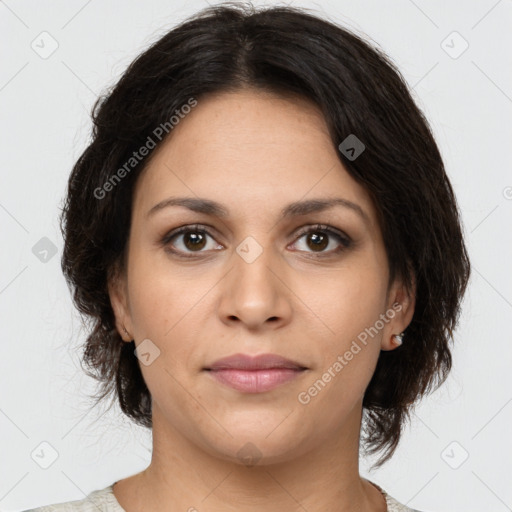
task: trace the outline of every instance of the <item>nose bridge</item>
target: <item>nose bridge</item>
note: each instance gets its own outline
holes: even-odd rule
[[[242,293],[253,295],[254,297],[267,295],[267,301],[274,292],[276,286],[275,277],[270,269],[277,267],[278,256],[274,253],[268,236],[265,240],[264,245],[259,243],[254,236],[247,236],[236,248],[233,260],[235,266],[234,270],[235,285],[239,288]]]
[[[282,267],[279,263],[281,257],[272,247],[268,237],[265,238],[265,246],[257,241],[255,237],[248,236],[236,247],[232,260],[232,268],[225,283],[226,287],[223,291],[221,314],[226,320],[235,318],[253,327],[263,324],[268,319],[284,319],[289,313],[290,307],[286,295],[286,288],[279,277],[279,272]]]

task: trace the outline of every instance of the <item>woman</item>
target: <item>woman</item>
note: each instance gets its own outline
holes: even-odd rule
[[[65,244],[62,266],[78,309],[93,321],[83,359],[103,386],[98,401],[114,392],[125,415],[153,431],[152,463],[143,471],[91,494],[84,500],[44,507],[35,510],[181,511],[411,511],[374,483],[358,475],[359,445],[369,454],[384,452],[376,467],[391,458],[414,403],[445,380],[451,366],[450,342],[470,272],[456,201],[428,123],[415,104],[400,74],[382,53],[343,28],[289,6],[263,9],[227,5],[208,8],[169,32],[133,62],[113,90],[95,104],[93,139],[73,168],[61,222]]]

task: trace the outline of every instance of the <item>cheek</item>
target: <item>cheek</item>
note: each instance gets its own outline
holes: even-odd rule
[[[175,370],[173,361],[186,361],[189,357],[186,351],[190,344],[184,343],[179,343],[179,332],[187,312],[190,308],[182,298],[181,287],[170,282],[155,265],[148,264],[148,259],[137,259],[134,254],[129,271],[130,316],[132,320],[134,337],[138,346],[145,340],[150,340],[154,345],[146,345],[152,348],[150,352],[156,356],[153,362],[149,365],[141,364],[141,370],[152,394],[161,386],[168,387],[172,380],[166,370],[174,375]]]
[[[200,294],[183,294],[183,284],[177,278],[166,278],[155,265],[139,265],[130,275],[130,307],[137,347],[147,338],[155,345],[148,345],[152,360],[147,364],[141,359],[140,369],[153,400],[169,415],[168,422],[180,423],[183,411],[194,408],[194,403],[187,403],[188,394],[184,392],[184,384],[190,377],[188,373],[194,362],[194,345],[191,340],[200,338],[197,323],[190,321],[194,311],[194,305],[200,298]]]
[[[172,267],[168,261],[160,254],[145,254],[141,251],[134,254],[130,263],[129,278],[130,311],[135,325],[135,329],[139,328],[139,336],[158,339],[163,342],[186,321],[186,318],[200,302],[206,290],[204,280],[199,279],[190,272],[186,273],[180,272],[179,267]]]
[[[362,399],[373,374],[380,354],[380,333],[373,337],[366,335],[365,329],[374,324],[378,313],[373,316],[367,312],[356,318],[351,315],[351,310],[348,308],[331,319],[334,332],[329,338],[319,337],[318,352],[321,356],[320,363],[316,370],[306,382],[298,398],[304,409],[304,413],[313,420],[322,417],[323,428],[333,428],[346,418],[353,409]]]
[[[378,265],[353,265],[342,269],[329,279],[318,279],[310,283],[307,303],[316,314],[319,326],[317,338],[318,353],[321,357],[320,366],[311,379],[311,400],[320,404],[324,401],[334,407],[332,411],[334,418],[339,408],[350,408],[363,394],[373,373],[380,353],[381,331],[376,332],[374,328],[385,308],[386,275],[382,273]]]
[[[327,339],[331,339],[335,348],[343,348],[343,344],[355,337],[362,331],[375,323],[380,314],[384,312],[386,293],[386,275],[377,263],[367,264],[360,262],[360,264],[347,265],[335,272],[321,276],[317,275],[314,279],[306,278],[302,281],[300,296],[305,297],[304,301],[315,314],[319,325],[323,325],[328,334]]]

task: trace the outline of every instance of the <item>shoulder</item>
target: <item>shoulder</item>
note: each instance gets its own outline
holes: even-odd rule
[[[113,484],[103,489],[94,491],[85,498],[81,500],[67,502],[48,505],[24,511],[25,512],[125,512],[118,502],[113,492]],[[370,482],[380,490],[386,500],[388,512],[422,512],[415,509],[412,509],[398,502],[379,486],[373,482]]]
[[[384,493],[385,499],[386,499],[387,507],[388,512],[423,512],[415,509],[412,509],[400,503],[386,493]]]
[[[82,500],[78,500],[62,503],[47,505],[24,511],[25,512],[125,512],[124,510],[117,501],[113,492],[113,484],[103,489],[92,492]]]
[[[382,494],[385,499],[387,506],[387,512],[423,512],[418,510],[410,508],[402,504],[396,500],[391,496],[381,487],[374,482],[370,481],[370,483],[376,487]]]

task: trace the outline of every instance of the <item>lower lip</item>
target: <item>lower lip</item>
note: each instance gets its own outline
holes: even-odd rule
[[[230,369],[216,370],[209,371],[213,378],[226,385],[241,392],[250,393],[259,393],[272,390],[280,385],[292,380],[304,372],[299,370],[284,368],[275,369],[249,370]]]

